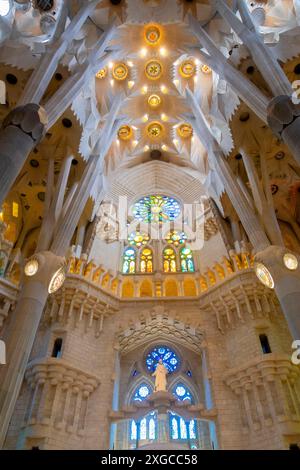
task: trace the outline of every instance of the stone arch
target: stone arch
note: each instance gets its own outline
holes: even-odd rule
[[[130,280],[128,280],[124,282],[122,286],[122,297],[127,298],[133,298],[134,296],[134,286],[132,281]]]
[[[167,278],[165,281],[164,285],[165,295],[167,297],[177,297],[178,295],[178,285],[176,280],[174,279]]]
[[[139,293],[140,297],[152,297],[153,295],[153,288],[152,283],[151,281],[147,279],[146,281],[146,279],[142,281],[140,285],[140,289]]]
[[[184,289],[184,295],[189,297],[198,295],[197,294],[196,285],[194,279],[190,278],[185,278],[183,283]]]

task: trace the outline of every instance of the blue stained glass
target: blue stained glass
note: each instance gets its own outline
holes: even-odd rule
[[[143,383],[139,385],[135,392],[133,397],[133,401],[142,401],[146,399],[152,392],[152,390],[148,384],[144,383]]]
[[[146,365],[148,370],[153,373],[155,370],[159,359],[162,359],[165,366],[168,370],[169,373],[171,373],[178,369],[180,363],[179,359],[173,350],[165,346],[158,346],[148,353],[146,360]]]
[[[180,383],[181,384],[177,384],[173,389],[173,393],[180,401],[184,401],[188,400],[192,402],[193,400],[192,395],[188,389],[184,384]]]

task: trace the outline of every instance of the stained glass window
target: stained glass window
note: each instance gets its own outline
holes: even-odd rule
[[[170,431],[171,439],[177,440],[181,439],[183,440],[187,440],[188,438],[188,433],[187,424],[184,420],[183,418],[172,412],[170,412]]]
[[[189,429],[190,439],[194,439],[198,438],[196,436],[196,422],[195,420],[191,420],[189,423]]]
[[[181,384],[177,384],[173,390],[173,394],[181,401],[185,401],[187,400],[192,401],[192,396],[190,392],[184,384],[180,383]]]
[[[172,439],[179,439],[178,421],[177,420],[174,416],[171,421],[171,435]]]
[[[159,195],[152,195],[144,197],[134,204],[133,209],[133,214],[136,219],[143,222],[149,223],[153,222],[158,223],[170,222],[176,220],[180,214],[181,210],[179,202],[172,198],[167,196]]]
[[[146,416],[141,420],[139,426],[133,419],[130,423],[130,428],[129,426],[130,434],[130,441],[145,440],[155,440],[157,432],[157,414],[154,410]]]
[[[187,238],[187,236],[184,232],[180,232],[176,230],[172,230],[174,231],[169,232],[165,238],[168,244],[172,244],[176,246],[182,245],[186,242]]]
[[[140,439],[143,440],[147,439],[147,422],[146,418],[144,418],[141,420],[140,427]]]
[[[194,265],[193,256],[192,252],[190,248],[185,247],[180,250],[180,257],[181,271],[184,272],[194,272],[195,270]]]
[[[163,254],[163,264],[164,272],[168,273],[169,272],[173,272],[174,274],[177,270],[176,258],[176,254],[174,249],[170,247],[168,247],[164,249]]]
[[[149,423],[149,439],[153,440],[154,438],[155,440],[155,434],[156,434],[155,432],[156,426],[154,418],[150,418]]]
[[[180,417],[180,438],[183,439],[187,439],[187,427],[185,422],[182,417],[181,419]]]
[[[131,437],[131,440],[136,440],[137,438],[137,428],[136,424],[134,420],[132,420],[131,423],[131,429],[130,433]]]
[[[152,273],[153,271],[153,257],[152,250],[148,248],[144,248],[141,253],[140,258],[140,271],[143,273]]]
[[[125,249],[123,256],[123,273],[126,274],[134,274],[136,270],[136,252],[133,248],[129,247]]]
[[[140,384],[142,385],[139,385],[134,394],[133,399],[135,401],[142,401],[148,397],[152,392],[152,390],[148,384],[144,383]]]
[[[143,232],[135,231],[136,232],[132,232],[128,237],[128,241],[129,245],[133,245],[138,247],[138,248],[144,245],[148,245],[147,244],[150,240],[150,239],[149,235]]]
[[[155,370],[158,363],[159,359],[162,359],[165,366],[168,370],[169,374],[177,370],[179,366],[180,362],[177,356],[174,351],[169,348],[165,346],[159,346],[150,351],[146,358],[146,365],[148,370],[153,373]]]

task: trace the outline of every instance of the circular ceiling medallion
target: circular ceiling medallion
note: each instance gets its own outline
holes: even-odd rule
[[[148,26],[145,31],[145,38],[148,44],[153,45],[157,45],[161,37],[161,33],[159,28],[157,26],[153,25],[149,26]]]
[[[96,78],[101,79],[105,78],[107,74],[107,68],[105,67],[101,69],[96,73]]]
[[[127,66],[123,63],[119,63],[115,65],[113,69],[113,77],[117,80],[121,81],[126,79],[128,75],[128,70]]]
[[[191,78],[195,75],[196,71],[196,67],[195,63],[191,60],[184,60],[186,61],[182,62],[179,68],[180,75],[185,78]]]
[[[26,275],[27,276],[31,277],[35,275],[37,272],[39,268],[39,264],[37,260],[38,259],[33,258],[29,260],[28,260],[25,266],[24,271]]]
[[[127,125],[123,125],[125,126],[121,126],[118,132],[118,136],[121,140],[125,141],[130,139],[132,136],[133,132],[131,127]]]
[[[160,78],[162,74],[162,66],[160,62],[156,60],[149,60],[151,61],[147,62],[145,69],[145,73],[148,78],[152,80],[156,80]]]
[[[152,138],[159,138],[162,133],[163,129],[162,125],[158,122],[153,122],[148,125],[147,130],[148,136]]]
[[[192,137],[193,133],[193,129],[191,125],[187,123],[184,123],[177,127],[177,132],[180,138],[186,139]]]
[[[299,264],[298,261],[297,257],[294,254],[290,253],[286,253],[283,257],[284,264],[286,267],[288,269],[293,271],[297,269]]]
[[[158,107],[161,103],[161,99],[159,95],[155,94],[151,94],[148,99],[148,103],[150,107],[154,108]]]
[[[204,64],[203,66],[202,64],[201,71],[205,74],[209,74],[213,71],[212,70],[208,65]]]

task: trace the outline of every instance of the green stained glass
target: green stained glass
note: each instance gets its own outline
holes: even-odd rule
[[[180,250],[180,257],[181,271],[184,272],[194,272],[195,270],[193,258],[192,250],[186,247],[185,247]]]
[[[123,268],[122,270],[124,274],[134,274],[136,269],[136,253],[134,249],[132,248],[126,248],[124,252],[123,259]]]
[[[179,202],[173,198],[167,196],[159,195],[153,195],[149,196],[145,196],[133,205],[133,214],[136,220],[148,223],[157,223],[161,224],[166,222],[170,222],[176,220],[180,214],[181,210]]]

